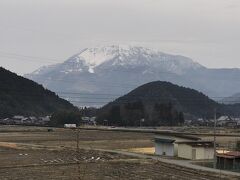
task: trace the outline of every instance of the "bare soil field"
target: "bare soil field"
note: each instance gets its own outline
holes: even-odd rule
[[[143,179],[151,179],[155,180],[162,179],[169,179],[192,180],[190,179],[199,180],[207,180],[230,179],[234,180],[238,178],[220,176],[216,174],[212,174],[201,172],[196,171],[189,169],[177,167],[168,166],[167,165],[159,162],[148,160],[139,160],[135,161],[131,160],[114,160],[116,161],[100,162],[94,162],[74,164],[64,164],[54,165],[52,164],[40,166],[18,167],[0,169],[1,179],[19,179],[23,180],[28,179],[35,179],[39,180],[46,179],[88,179],[92,180],[99,179],[103,180],[108,179],[130,179],[134,180]]]
[[[163,163],[156,160],[139,158],[101,151],[101,149],[112,150],[135,149],[147,149],[154,146],[152,140],[155,134],[147,133],[123,132],[88,130],[79,130],[79,149],[77,149],[77,131],[68,129],[53,129],[53,132],[48,132],[46,128],[39,128],[9,127],[5,126],[0,128],[0,179],[7,180],[17,179],[24,180],[35,179],[33,180],[52,179],[64,179],[93,180],[98,179],[102,180],[109,179],[157,179],[177,179],[181,180],[198,179],[206,180],[228,179],[238,179],[237,177],[220,175],[218,174],[185,168],[179,166]]]
[[[153,142],[154,134],[142,133],[120,132],[103,131],[91,130],[79,130],[79,146],[88,148],[111,149],[125,149],[143,147],[149,147],[153,146]],[[66,147],[75,148],[77,140],[77,130],[65,129],[56,129],[52,132],[47,132],[46,128],[45,131],[42,130],[38,132],[25,131],[23,132],[6,132],[0,133],[0,142],[12,142],[22,144],[30,145],[30,146],[34,145],[38,145],[50,147]]]

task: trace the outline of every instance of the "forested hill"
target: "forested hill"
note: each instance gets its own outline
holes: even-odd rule
[[[72,104],[67,101],[60,98],[54,93],[46,89],[40,85],[30,80],[26,79],[11,72],[1,67],[0,68],[0,118],[9,117],[15,115],[47,115],[56,111],[65,110],[75,110],[75,108]]]
[[[148,83],[137,88],[126,95],[119,98],[103,107],[99,112],[99,119],[100,123],[104,119],[110,119],[109,121],[116,119],[127,124],[134,119],[138,119],[137,122],[134,122],[130,125],[135,125],[139,124],[140,119],[144,119],[146,125],[176,125],[182,122],[182,115],[186,116],[195,117],[209,118],[213,117],[214,109],[216,108],[223,112],[231,109],[226,109],[226,107],[220,104],[219,104],[202,93],[197,91],[193,89],[183,87],[166,82],[157,81],[155,82]],[[120,116],[117,117],[116,113]]]

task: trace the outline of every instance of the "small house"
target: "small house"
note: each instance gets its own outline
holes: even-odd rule
[[[13,120],[13,124],[21,124],[27,119],[25,117],[20,115],[17,115],[12,118]]]
[[[219,169],[230,170],[239,170],[240,168],[240,152],[236,151],[231,151],[233,152],[229,152],[221,153],[217,154],[217,166]]]
[[[7,124],[12,120],[8,118],[4,118],[6,119],[2,119],[0,120],[1,124]]]
[[[26,117],[19,115],[15,115],[17,116],[13,116],[13,119],[17,119],[20,120]]]
[[[77,127],[76,124],[64,124],[64,128],[76,128]]]
[[[170,156],[174,156],[174,144],[172,144],[176,141],[173,139],[167,139],[155,138],[155,154],[158,155]]]
[[[186,142],[178,142],[178,157],[191,160],[206,160],[213,159],[214,157],[214,143],[211,141],[188,141]]]
[[[50,116],[46,116],[44,117],[40,117],[39,120],[40,120],[40,124],[45,125],[49,123],[50,121]]]
[[[228,116],[222,116],[217,120],[217,124],[218,126],[227,127],[236,127],[238,123],[236,122],[238,121]]]
[[[81,120],[81,124],[88,125],[96,125],[96,117],[82,117]]]
[[[200,140],[200,138],[193,136],[185,135],[183,134],[170,131],[162,131],[157,133],[154,140],[155,144],[155,154],[158,155],[175,156],[179,155],[178,154],[178,142],[194,141]]]

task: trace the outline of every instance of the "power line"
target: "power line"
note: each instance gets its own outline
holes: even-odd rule
[[[69,92],[57,91],[54,93],[61,94],[68,94],[75,95],[73,94],[80,95],[99,95],[102,96],[100,95],[113,96],[121,96],[124,94],[116,94],[102,93],[90,93],[76,92]]]
[[[84,83],[102,83],[105,85],[102,87],[113,87],[128,88],[133,88],[137,86],[139,86],[139,84],[137,85],[136,83],[135,85],[125,84],[124,83],[122,84],[111,83],[111,84],[108,82],[101,81],[92,79],[93,80],[80,80],[83,82],[79,82],[79,84]],[[70,81],[68,80],[58,79],[48,78],[50,79],[46,79],[44,80],[53,82],[58,81],[66,83],[75,83],[79,80],[78,79],[74,80],[74,79]],[[47,83],[46,81],[45,83]]]
[[[13,61],[17,60],[29,62],[34,63],[48,63],[45,61],[35,61],[31,59],[21,59],[13,57],[4,56],[0,55],[2,57],[6,58],[10,60],[15,60]]]
[[[97,97],[76,96],[66,96],[58,95],[62,98],[71,98],[88,99],[106,99],[121,98],[125,99],[134,100],[133,98],[134,96],[136,100],[141,99],[149,99],[156,100],[158,97],[158,100],[167,100],[172,98],[170,97],[153,96],[149,96],[143,97],[145,96],[131,95],[126,95],[127,97]],[[171,99],[176,100],[185,101],[197,101],[206,102],[206,99],[198,98],[180,98],[176,97]],[[227,101],[223,101],[226,102],[239,102],[236,100],[229,100]],[[210,99],[208,100],[212,101],[211,100],[214,102],[215,102],[214,100]]]
[[[118,98],[125,95],[121,94],[100,93],[92,93],[74,92],[70,92],[58,91],[54,92],[50,91],[52,93],[57,93],[58,96],[65,98],[79,98],[98,99],[105,99]],[[189,101],[199,101],[199,100],[203,101],[210,100],[215,101],[211,99],[203,99],[200,97],[195,98],[187,97],[181,97],[179,98],[174,96],[183,96],[180,94],[178,95],[170,93],[172,95],[174,95],[173,99]],[[26,96],[35,95],[41,95],[41,93],[32,93],[16,90],[5,88],[1,88],[0,86],[0,90],[8,91],[4,93],[9,93],[7,92],[12,91],[18,94],[21,94]],[[127,97],[130,98],[135,97],[139,97],[140,99],[147,98],[152,99],[150,98],[168,99],[172,97],[163,97],[156,95],[149,95],[145,96],[126,94]],[[205,98],[228,98],[230,97],[222,96],[205,96]],[[238,100],[236,100],[226,100],[226,102],[234,102]],[[67,96],[68,94],[72,96]],[[99,97],[94,97],[96,96],[101,96]],[[103,96],[108,96],[106,97],[101,97]],[[236,97],[236,98],[240,98],[240,97]],[[61,95],[62,94],[64,95]],[[75,95],[77,96],[74,96]]]
[[[12,56],[16,58],[17,56],[17,58],[21,57],[19,58],[37,59],[35,60],[39,59],[38,60],[38,62],[42,62],[44,61],[39,61],[40,60],[46,60],[45,62],[50,62],[48,63],[54,62],[56,63],[57,62],[58,64],[59,60],[58,58],[53,58],[55,59],[51,58],[42,57],[34,56],[26,55],[14,53],[0,51],[0,55],[3,56],[10,57]]]
[[[210,99],[192,98],[184,97],[186,98],[180,97],[173,97],[175,98],[169,97],[165,97],[150,95],[152,96],[147,96],[131,95],[127,95],[127,97],[122,96],[120,97],[96,97],[93,95],[100,95],[98,94],[86,94],[83,96],[66,96],[56,95],[62,98],[66,98],[77,99],[75,98],[82,99],[100,99],[105,100],[120,99],[118,100],[122,101],[143,100],[168,100],[186,102],[197,102],[206,103],[208,99],[214,103],[216,101],[214,101]],[[15,95],[19,94],[22,96],[26,97],[37,98],[38,96],[42,96],[44,97],[45,95],[41,93],[36,93],[20,92],[17,90],[13,90],[14,93],[15,91]],[[228,102],[239,102],[235,100],[230,100],[232,101],[225,101]],[[6,92],[1,92],[3,93],[8,94],[9,90]],[[103,94],[107,96],[109,94]],[[86,95],[88,96],[85,96]]]
[[[107,87],[111,87],[116,88],[114,87],[127,88],[136,88],[141,86],[147,83],[148,82],[140,82],[139,84],[119,83],[109,83],[109,81],[103,81],[95,79],[88,79],[90,80],[81,79],[80,82],[78,78],[70,80],[63,79],[57,78],[46,78],[39,81],[44,84],[45,84],[49,81],[55,83],[53,82],[58,81],[66,83],[79,83],[79,85],[82,83],[91,84],[89,83],[98,83],[98,84],[100,83],[105,84],[101,87],[103,88]],[[214,97],[211,98],[223,98],[221,97],[217,97],[218,96]],[[225,96],[227,97],[223,97],[224,98],[229,98],[229,96]],[[154,81],[161,81],[159,80],[151,80]],[[94,85],[96,84],[92,84]]]
[[[105,82],[101,82],[105,84],[104,87],[123,87],[123,86],[131,88],[133,87],[140,86],[140,84],[136,84],[132,85],[128,84],[124,84],[114,85],[111,83],[111,85],[106,85]],[[30,58],[41,58],[43,57],[29,56],[25,55],[21,55],[13,53],[0,52],[0,53],[4,53],[10,55],[20,56]],[[69,81],[61,79],[46,79],[49,81],[59,81],[66,82],[70,83],[75,82],[77,81]],[[55,92],[59,94],[65,93],[63,94],[79,94],[81,93],[73,92]],[[99,83],[99,81],[92,79],[93,80],[88,80],[87,82]],[[221,99],[219,98],[232,98],[227,96],[228,97],[209,97],[212,98],[217,99],[217,98]],[[105,94],[103,95],[106,95],[110,96],[114,94]],[[123,94],[116,94],[116,96],[120,96]],[[235,102],[233,101],[227,100],[229,101],[224,101],[227,102]],[[171,73],[169,72],[159,72],[162,73]],[[233,97],[236,98],[240,98],[240,97]],[[45,58],[46,59],[50,60],[51,59]]]

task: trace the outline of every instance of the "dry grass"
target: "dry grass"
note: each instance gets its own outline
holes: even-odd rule
[[[122,149],[133,152],[148,154],[152,154],[154,150],[152,141],[154,134],[149,133],[123,132],[99,131],[80,130],[80,139],[79,144],[81,149],[78,154],[76,150],[76,139],[77,135],[76,131],[65,129],[56,129],[52,132],[47,132],[47,128],[30,128],[24,129],[24,127],[11,127],[9,130],[2,127],[0,129],[0,179],[12,180],[16,179],[19,180],[32,179],[36,180],[49,179],[61,179],[65,180],[70,179],[93,180],[97,179],[101,180],[116,179],[175,179],[182,180],[197,179],[206,179],[215,180],[219,179],[218,175],[179,167],[174,165],[169,165],[152,160],[138,159],[131,157],[112,153],[108,153],[94,150],[95,149]],[[225,177],[225,179],[234,179],[234,177]]]
[[[123,149],[123,151],[133,152],[136,153],[143,154],[154,155],[155,151],[155,148],[153,147],[148,147],[146,148],[137,148]]]
[[[0,142],[0,147],[7,148],[18,149],[18,147],[16,143],[12,143]]]

